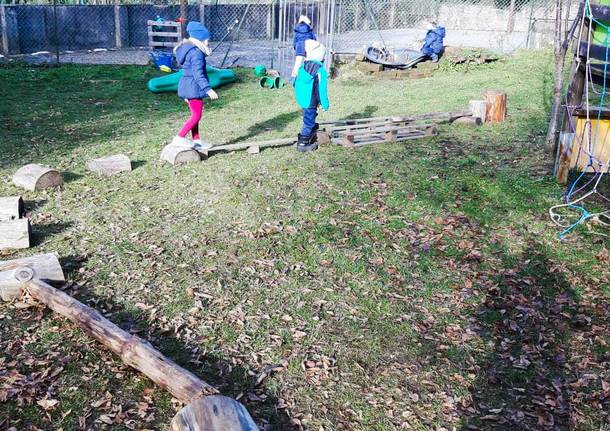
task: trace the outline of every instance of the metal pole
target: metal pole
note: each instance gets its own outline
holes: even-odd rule
[[[59,66],[60,60],[59,48],[58,27],[57,6],[57,0],[53,0],[53,8],[54,30],[54,37],[56,56],[56,62]]]

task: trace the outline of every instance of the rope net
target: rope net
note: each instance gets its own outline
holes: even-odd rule
[[[592,232],[605,236],[610,223],[610,188],[607,179],[610,169],[610,146],[610,122],[608,102],[608,95],[610,51],[610,22],[598,21],[592,14],[590,0],[585,1],[585,14],[591,24],[586,29],[584,16],[581,20],[574,69],[584,68],[585,78],[582,103],[572,107],[566,97],[566,106],[569,135],[575,142],[563,149],[567,153],[577,151],[576,161],[571,164],[578,172],[572,174],[568,182],[568,186],[563,196],[565,203],[551,207],[549,211],[552,220],[563,229],[559,235],[561,239],[581,225],[602,227]],[[592,59],[591,47],[592,43],[604,45],[605,61]],[[607,120],[601,120],[605,113]]]

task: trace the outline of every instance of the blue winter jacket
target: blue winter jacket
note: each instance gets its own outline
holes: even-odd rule
[[[305,61],[299,70],[295,83],[295,90],[297,102],[302,109],[306,109],[317,108],[320,104],[324,110],[328,110],[330,105],[328,97],[328,73],[321,62],[311,60]]]
[[[446,34],[445,27],[439,26],[434,29],[427,32],[424,44],[421,50],[422,54],[429,56],[436,55],[440,55],[444,48],[443,40]]]
[[[316,36],[311,28],[308,24],[304,23],[298,23],[294,30],[294,37],[293,46],[296,52],[296,56],[306,56],[305,47],[305,40],[317,40]]]
[[[177,96],[184,99],[200,99],[206,97],[208,92],[212,89],[210,85],[206,67],[206,57],[204,53],[192,43],[186,42],[178,47],[175,54],[177,62],[182,66],[184,73],[179,82]]]

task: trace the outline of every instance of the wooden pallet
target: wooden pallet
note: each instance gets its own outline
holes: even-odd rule
[[[472,115],[470,111],[458,111],[454,112],[440,112],[430,113],[412,116],[388,116],[364,118],[350,119],[331,121],[320,122],[320,129],[328,132],[335,131],[339,131],[360,126],[373,126],[393,124],[395,125],[416,123],[421,122],[430,122],[436,124],[440,124],[451,123],[459,118]]]
[[[437,134],[436,126],[432,125],[422,127],[404,126],[380,127],[368,129],[362,129],[343,133],[338,137],[330,139],[332,142],[347,148],[354,148],[368,145],[395,142],[401,142],[409,140],[418,139],[434,136]]]
[[[147,20],[149,45],[151,48],[164,47],[175,47],[182,41],[183,37],[182,26],[180,22],[170,21],[163,21],[161,22],[149,20]],[[155,27],[162,27],[162,30],[156,30]],[[162,38],[162,41],[157,39]]]

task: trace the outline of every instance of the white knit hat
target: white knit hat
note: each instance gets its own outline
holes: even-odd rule
[[[322,62],[324,61],[326,54],[326,49],[324,45],[317,41],[311,39],[305,40],[306,61],[312,60]]]
[[[311,22],[310,18],[309,18],[305,15],[301,15],[298,20],[298,23],[304,23],[310,26],[311,26]]]

